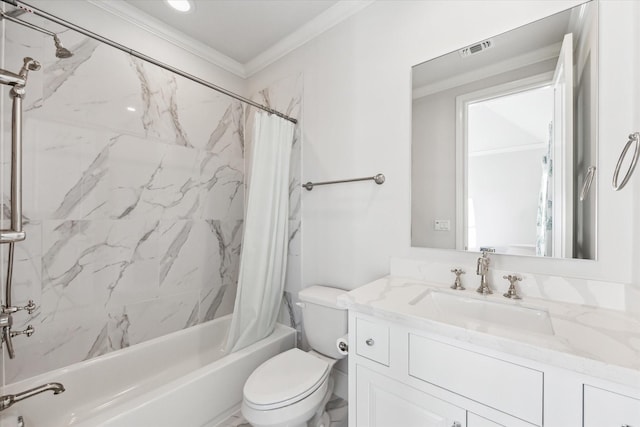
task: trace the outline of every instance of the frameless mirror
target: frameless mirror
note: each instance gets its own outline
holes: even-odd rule
[[[597,4],[592,1],[417,65],[412,70],[412,246],[477,251],[485,248],[504,254],[567,258],[596,259],[596,185],[592,185],[597,175]]]

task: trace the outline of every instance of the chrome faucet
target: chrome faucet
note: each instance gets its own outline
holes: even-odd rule
[[[491,294],[493,293],[490,288],[488,283],[487,276],[488,273],[490,260],[488,255],[489,251],[483,249],[482,255],[477,261],[477,265],[476,274],[481,276],[480,281],[480,286],[476,291],[484,295]]]
[[[0,411],[4,410],[10,407],[15,403],[28,398],[47,391],[53,391],[54,396],[55,395],[63,393],[65,390],[64,386],[60,383],[56,382],[52,382],[54,383],[49,383],[39,386],[33,388],[16,394],[11,394],[0,396]]]

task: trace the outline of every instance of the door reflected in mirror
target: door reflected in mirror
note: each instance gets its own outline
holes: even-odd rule
[[[596,247],[595,223],[596,203],[595,185],[584,191],[585,197],[578,198],[588,172],[596,166],[596,96],[597,4],[590,2],[413,67],[412,156],[412,246],[477,251],[487,247],[504,254],[551,257],[595,259]]]

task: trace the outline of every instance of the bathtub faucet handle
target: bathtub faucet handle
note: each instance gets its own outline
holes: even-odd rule
[[[19,311],[26,310],[29,314],[33,314],[33,313],[37,308],[37,307],[33,300],[29,300],[26,306],[8,306],[10,307],[3,306],[1,311],[5,314],[10,314],[15,313]]]
[[[27,335],[25,336],[30,337],[35,333],[35,329],[32,325],[28,325],[26,329],[21,331],[12,331],[11,330],[10,335],[12,338],[17,336],[20,335]]]

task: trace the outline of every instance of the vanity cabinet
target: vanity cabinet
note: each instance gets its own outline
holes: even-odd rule
[[[535,427],[640,427],[640,391],[603,380],[475,345],[454,338],[460,329],[447,330],[441,335],[432,331],[427,332],[398,320],[391,321],[350,310],[350,345],[349,368],[350,376],[349,387],[350,401],[356,405],[349,405],[349,425],[360,427]]]
[[[518,365],[414,334],[409,334],[409,361],[408,372],[410,376],[451,391],[488,406],[514,415],[535,425],[542,425],[543,387],[543,376],[542,372]]]
[[[505,427],[530,427],[542,424],[542,392],[543,376],[542,372],[444,343],[415,331],[373,317],[350,312],[350,348],[354,349],[349,356],[349,371],[356,379],[349,382],[350,400],[356,404],[350,406],[350,425],[360,427]]]
[[[492,421],[482,417],[468,411],[467,420],[467,427],[505,427],[505,426]]]
[[[356,417],[357,421],[356,426],[365,427],[389,427],[393,426],[414,427],[466,427],[466,411],[461,408],[401,383],[362,366],[358,366],[356,374],[357,392]]]
[[[601,427],[605,426],[620,427],[640,427],[640,400],[616,393],[587,385],[584,385],[584,427]]]

